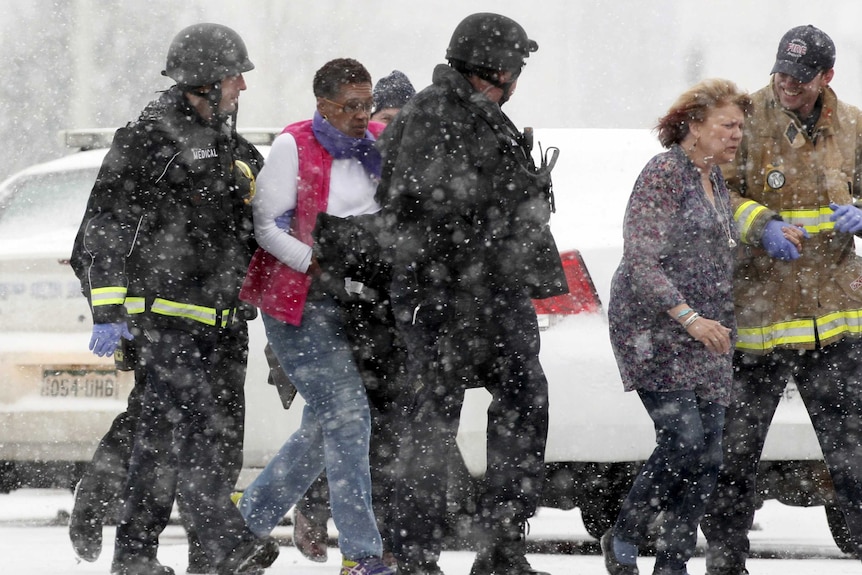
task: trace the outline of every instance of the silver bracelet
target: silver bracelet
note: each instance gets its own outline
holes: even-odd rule
[[[683,318],[686,315],[694,311],[694,310],[690,308],[686,308],[677,313],[676,315],[676,319],[679,320]]]
[[[700,315],[696,312],[694,312],[683,324],[684,329],[686,329],[699,318],[700,318]]]

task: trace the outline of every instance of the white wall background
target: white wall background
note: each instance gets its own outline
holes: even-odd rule
[[[0,177],[24,165],[63,153],[55,134],[63,128],[116,127],[133,118],[154,93],[171,85],[160,73],[169,41],[184,25],[207,20],[233,26],[244,38],[257,69],[245,75],[249,89],[241,98],[241,126],[279,126],[312,115],[311,81],[315,70],[331,58],[349,56],[364,62],[376,80],[396,68],[405,72],[419,89],[429,84],[433,65],[442,62],[451,32],[464,16],[477,11],[495,11],[516,19],[539,44],[506,110],[519,126],[552,127],[650,127],[682,89],[705,77],[728,77],[752,92],[766,84],[780,36],[792,26],[811,23],[825,30],[835,40],[838,52],[834,85],[841,99],[862,104],[862,47],[859,35],[862,3],[856,0],[600,0],[150,0],[0,0],[0,69],[4,70],[0,91],[0,138],[7,160],[0,170]]]

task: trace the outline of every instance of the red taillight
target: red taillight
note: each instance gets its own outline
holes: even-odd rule
[[[561,253],[561,260],[569,288],[569,293],[549,298],[532,301],[538,315],[570,315],[584,312],[591,313],[598,313],[601,309],[601,303],[589,273],[580,254],[577,250]]]

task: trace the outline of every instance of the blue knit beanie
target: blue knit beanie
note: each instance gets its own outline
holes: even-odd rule
[[[395,69],[389,75],[379,79],[373,89],[373,108],[372,115],[383,109],[390,108],[400,109],[415,94],[415,90],[410,81],[404,73]]]

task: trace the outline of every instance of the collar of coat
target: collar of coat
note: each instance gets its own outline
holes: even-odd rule
[[[826,136],[832,134],[835,129],[833,123],[838,103],[837,97],[833,89],[827,85],[820,94],[822,106],[821,114],[812,132],[812,140],[816,140],[821,135]],[[796,114],[783,108],[775,95],[774,88],[774,76],[766,90],[766,108],[782,112],[787,122],[782,132],[792,144],[800,134],[806,134],[800,120]]]

